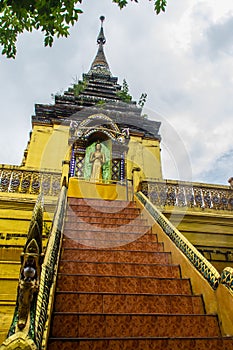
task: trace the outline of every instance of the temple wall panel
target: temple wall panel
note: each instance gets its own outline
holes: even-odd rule
[[[140,137],[130,136],[129,148],[127,158],[127,178],[130,179],[132,178],[132,171],[134,167],[138,167],[142,170],[137,174],[141,181],[148,178],[153,179],[161,179],[162,177],[161,163],[160,154],[160,144],[158,140],[143,139]]]
[[[143,171],[143,148],[141,142],[141,138],[131,136],[130,139],[129,144],[129,148],[127,156],[127,178],[130,179],[132,178],[132,171],[134,167],[139,167],[141,168],[140,175],[142,179],[144,178]]]
[[[160,145],[158,140],[142,140],[143,152],[143,167],[145,175],[146,178],[155,179],[161,179],[162,177],[161,163],[160,154]]]
[[[61,125],[54,125],[54,127],[47,126],[43,126],[35,125],[33,129],[31,140],[28,148],[28,152],[27,159],[25,165],[26,168],[48,169],[55,171],[61,171],[62,166],[62,162],[66,157],[66,155],[69,149],[68,141],[69,135],[69,127]]]

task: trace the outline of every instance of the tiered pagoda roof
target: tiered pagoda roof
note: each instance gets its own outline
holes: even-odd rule
[[[93,106],[97,104],[101,101],[108,102],[113,102],[120,101],[120,98],[117,93],[121,90],[121,86],[117,83],[118,79],[117,77],[113,77],[106,59],[103,48],[106,41],[103,28],[104,17],[101,15],[101,26],[99,34],[97,38],[98,50],[95,58],[88,73],[83,74],[83,80],[75,84],[66,91],[65,91],[63,95],[55,95],[55,104],[51,105],[35,104],[35,110],[36,114],[33,118],[33,122],[41,118],[45,121],[47,119],[64,117],[66,118],[85,107]],[[131,103],[135,105],[135,101]]]
[[[103,27],[104,16],[100,16],[101,26],[99,34],[97,38],[98,50],[89,70],[78,83],[69,88],[63,95],[55,95],[55,102],[53,105],[35,104],[35,114],[32,118],[32,124],[38,124],[69,123],[75,114],[75,119],[82,120],[92,112],[97,113],[99,108],[104,109],[104,113],[108,115],[123,127],[128,127],[132,131],[142,133],[148,136],[154,136],[159,137],[158,132],[160,123],[153,121],[146,120],[141,115],[142,109],[136,105],[136,101],[130,101],[126,103],[122,102],[119,92],[123,89],[118,83],[118,78],[113,76],[111,72],[106,58],[104,52],[104,45],[106,42]]]

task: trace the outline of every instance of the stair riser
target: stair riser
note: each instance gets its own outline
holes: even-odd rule
[[[112,240],[110,241],[125,241],[132,242],[137,240],[151,242],[157,242],[157,236],[150,233],[144,235],[140,233],[125,233],[109,232],[105,232],[103,229],[103,232],[97,231],[76,231],[68,230],[64,232],[64,238],[68,237],[70,239],[94,239],[106,241]],[[148,236],[151,236],[151,239],[148,239]]]
[[[208,350],[226,350],[233,349],[233,340],[229,340],[228,344],[220,339],[198,339],[194,338],[190,339],[176,339],[130,339],[97,340],[87,341],[89,340],[73,341],[66,340],[68,341],[50,340],[49,343],[49,350],[106,350]]]
[[[100,215],[106,217],[106,215],[110,215],[110,217],[121,217],[118,215],[123,215],[126,219],[129,215],[140,216],[140,210],[136,208],[121,208],[101,207],[91,207],[86,205],[82,206],[69,205],[68,210],[68,214],[72,212],[78,214],[83,215],[84,212],[89,214],[89,216],[93,216]]]
[[[129,243],[116,240],[104,240],[106,241],[95,239],[76,239],[74,240],[70,239],[64,241],[63,246],[65,248],[87,249],[87,245],[89,249],[96,249],[96,247],[103,247],[108,248],[112,250],[118,250],[120,249],[124,251],[131,250],[137,250],[135,251],[141,250],[153,252],[163,252],[164,248],[162,243],[157,243],[137,242],[139,241]]]
[[[128,251],[124,251],[92,250],[88,249],[86,250],[82,250],[65,248],[62,253],[61,258],[64,260],[91,261],[89,262],[121,262],[144,263],[150,263],[168,264],[171,258],[169,253],[161,252],[152,252]]]
[[[70,274],[81,274],[85,271],[85,274],[95,275],[99,275],[126,276],[145,276],[165,278],[180,278],[180,270],[178,266],[168,265],[141,265],[137,264],[117,263],[104,263],[67,261],[61,260],[59,267],[59,272],[65,273],[69,271]]]
[[[104,200],[88,199],[88,200],[81,198],[70,198],[72,197],[68,198],[68,204],[73,205],[77,205],[82,206],[86,205],[91,206],[101,207],[118,208],[124,208],[128,207],[129,208],[133,208],[135,207],[135,203],[134,202],[114,200]]]
[[[66,232],[70,230],[80,230],[93,231],[91,232],[98,231],[103,231],[111,233],[112,232],[129,232],[145,234],[150,231],[150,226],[128,225],[117,226],[113,224],[100,225],[102,226],[86,223],[80,222],[82,223],[71,222],[67,222],[64,229]]]
[[[55,300],[55,312],[68,312],[66,311],[77,313],[119,313],[140,313],[169,314],[202,314],[204,311],[201,297],[188,296],[156,295],[119,295],[89,294],[83,294],[57,293]]]
[[[77,207],[73,207],[68,209],[66,217],[67,217],[67,221],[70,217],[71,218],[73,219],[78,217],[79,218],[85,220],[85,218],[87,218],[91,217],[92,219],[96,218],[96,219],[105,217],[104,218],[105,220],[110,219],[115,219],[119,220],[123,219],[131,221],[132,220],[136,219],[140,219],[140,214],[139,210],[137,210],[131,209],[126,212],[112,212],[114,213],[109,212],[105,212],[91,211],[89,207],[83,208],[82,209],[84,210],[80,210],[79,211]]]
[[[163,294],[178,294],[191,295],[191,290],[189,280],[162,279],[150,278],[128,277],[99,276],[71,275],[64,275],[59,273],[57,283],[57,290],[60,291],[92,292],[102,292],[117,293],[140,293]]]
[[[54,321],[52,329],[52,337],[84,337],[88,338],[115,337],[141,337],[145,336],[150,337],[167,337],[171,335],[174,337],[194,337],[198,334],[199,337],[203,337],[207,335],[211,337],[220,335],[218,324],[216,318],[212,316],[192,315],[119,315],[81,315],[73,314],[67,315],[54,313]]]
[[[66,219],[66,222],[79,224],[82,223],[86,223],[99,227],[105,226],[111,224],[111,225],[115,225],[120,227],[124,225],[136,225],[145,226],[147,225],[147,221],[137,217],[137,218],[132,219],[114,218],[105,218],[104,216],[100,217],[90,217],[82,216],[84,217],[75,216],[71,216]]]

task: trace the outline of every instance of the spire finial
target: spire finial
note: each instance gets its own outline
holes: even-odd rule
[[[111,73],[105,56],[104,51],[104,47],[103,47],[106,42],[106,39],[104,34],[103,25],[105,18],[104,16],[100,16],[101,26],[99,34],[97,38],[97,44],[99,45],[98,49],[97,54],[92,64],[88,74],[93,74],[93,73],[107,76],[111,76]]]
[[[105,19],[105,17],[104,16],[100,16],[101,26],[99,34],[97,40],[97,42],[99,45],[102,44],[104,45],[106,41],[106,39],[104,35],[103,27],[103,23]]]
[[[105,16],[100,16],[101,26],[103,26],[103,23],[105,19]]]

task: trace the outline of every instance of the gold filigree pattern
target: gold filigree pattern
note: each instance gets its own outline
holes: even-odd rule
[[[20,168],[15,167],[8,170],[0,169],[0,192],[15,193],[21,193],[28,194],[37,195],[42,192],[45,195],[52,196],[56,196],[59,194],[60,188],[61,175],[59,173],[45,172],[40,172],[24,170],[20,170]]]
[[[170,181],[143,181],[141,185],[142,192],[149,198],[152,203],[156,205],[161,207],[168,206],[172,206],[194,208],[198,208],[202,210],[206,209],[219,210],[233,210],[233,190],[227,186],[208,185],[202,184],[183,182]]]
[[[42,265],[40,286],[37,300],[35,320],[35,340],[38,348],[41,348],[42,344],[47,342],[48,332],[51,315],[52,306],[52,302],[55,290],[55,286],[58,264],[59,255],[60,251],[62,235],[66,206],[66,197],[67,189],[64,185],[61,190],[56,209],[53,224],[46,248],[46,252],[44,261]]]
[[[222,271],[221,276],[221,283],[223,284],[233,291],[233,268],[229,267],[227,267]]]

